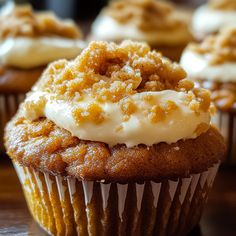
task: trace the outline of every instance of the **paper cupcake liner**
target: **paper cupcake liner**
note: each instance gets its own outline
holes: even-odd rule
[[[213,118],[212,124],[213,123],[218,128],[225,139],[227,144],[227,157],[225,161],[225,164],[236,165],[236,114],[229,113],[225,112],[218,111],[216,115]]]
[[[188,178],[181,178],[175,181],[171,180],[167,180],[160,182],[149,181],[142,183],[129,183],[125,184],[113,183],[108,184],[100,182],[88,181],[83,181],[73,178],[64,178],[61,176],[53,176],[47,173],[36,171],[32,168],[22,167],[15,163],[13,163],[20,179],[29,208],[34,218],[39,224],[43,228],[51,235],[160,235],[185,235],[198,223],[210,189],[212,185],[219,166],[219,163],[202,173],[192,175]]]
[[[3,152],[4,150],[3,139],[4,133],[4,129],[6,124],[16,112],[20,103],[22,102],[25,96],[24,94],[0,94],[0,152]]]

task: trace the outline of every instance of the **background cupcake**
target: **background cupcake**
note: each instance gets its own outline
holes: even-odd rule
[[[190,44],[184,52],[181,60],[181,64],[188,73],[189,77],[197,81],[202,86],[211,90],[212,92],[212,97],[219,111],[216,118],[215,122],[220,129],[228,144],[228,159],[229,163],[236,163],[236,71],[235,67],[236,59],[236,27],[231,26],[222,29],[219,33],[214,36],[209,36],[200,44]]]
[[[178,61],[183,50],[187,44],[191,41],[192,37],[189,30],[190,14],[185,11],[177,9],[170,3],[168,2],[152,0],[119,0],[117,1],[113,1],[102,11],[93,24],[90,38],[97,40],[105,40],[117,42],[120,42],[125,39],[131,39],[137,41],[146,41],[152,48],[161,52],[166,56],[176,61]]]
[[[65,58],[70,59],[79,54],[84,46],[84,44],[81,40],[82,35],[77,26],[72,22],[68,20],[59,20],[56,16],[49,12],[35,13],[30,6],[18,6],[10,5],[7,7],[2,9],[0,16],[0,96],[0,147],[2,147],[3,128],[6,123],[15,112],[20,101],[23,99],[25,92],[29,91],[31,87],[39,77],[48,63],[59,58]]]
[[[236,24],[236,1],[232,0],[209,0],[208,3],[203,5],[197,9],[193,15],[193,19],[192,24],[194,36],[199,40],[203,40],[208,35],[217,33],[220,29],[222,27],[226,26],[230,24]]]
[[[113,43],[93,42],[73,61],[60,60],[51,64],[43,74],[21,107],[14,119],[7,125],[5,138],[7,151],[13,160],[24,190],[28,205],[35,220],[45,229],[53,235],[97,234],[110,235],[118,232],[119,235],[186,235],[198,222],[216,173],[219,163],[225,152],[225,145],[219,132],[210,125],[211,100],[208,90],[193,87],[193,83],[185,79],[186,73],[177,65],[164,58],[144,44],[125,41],[119,46]]]

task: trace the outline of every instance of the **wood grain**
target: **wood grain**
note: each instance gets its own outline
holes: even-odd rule
[[[13,235],[20,236],[27,235],[38,236],[36,235],[44,236],[46,235],[42,229],[34,222],[29,213],[21,189],[20,184],[10,161],[6,158],[0,157],[0,235]],[[236,169],[229,170],[223,169],[218,175],[212,192],[209,198],[208,206],[206,208],[199,227],[196,228],[189,236],[231,236],[236,235]]]

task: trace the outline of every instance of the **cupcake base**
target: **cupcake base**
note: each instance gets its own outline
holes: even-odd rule
[[[226,141],[227,145],[227,155],[224,164],[229,165],[236,165],[236,114],[228,112],[226,112],[218,111],[216,115],[213,117],[213,121],[212,122],[220,131]]]
[[[24,94],[0,94],[0,152],[3,152],[4,150],[3,139],[4,133],[4,129],[6,124],[16,112],[20,103],[22,102],[25,96]]]
[[[210,168],[206,171],[201,173],[192,175],[188,178],[180,178],[176,180],[164,180],[160,182],[147,181],[143,183],[129,183],[125,184],[96,182],[92,181],[83,181],[73,178],[64,178],[61,176],[54,176],[47,173],[35,170],[31,168],[18,166],[18,163],[13,163],[17,172],[22,185],[27,202],[32,215],[42,228],[52,235],[150,235],[184,235],[191,231],[198,223],[210,189],[212,185],[219,166],[219,163]]]

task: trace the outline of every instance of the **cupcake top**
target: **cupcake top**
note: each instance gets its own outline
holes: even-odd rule
[[[210,89],[214,90],[213,97],[218,101],[218,105],[222,108],[236,107],[236,40],[236,26],[229,26],[224,28],[217,34],[213,36],[208,36],[202,43],[198,44],[190,44],[186,49],[182,56],[181,60],[181,64],[188,73],[189,77],[195,79],[204,81],[207,80]],[[231,100],[224,105],[223,99],[225,102],[226,97]],[[217,95],[215,90],[218,90]],[[219,96],[219,93],[223,95]]]
[[[82,35],[80,30],[71,20],[62,20],[58,18],[51,12],[43,12],[39,13],[33,12],[31,6],[27,5],[18,6],[10,5],[1,10],[0,17],[0,61],[2,65],[11,66],[19,68],[30,68],[38,66],[45,65],[50,62],[57,59],[64,58],[70,59],[75,57],[82,49],[84,45],[81,40]]]
[[[210,80],[225,81],[225,82],[229,81],[236,82],[236,71],[235,67],[236,63],[236,26],[230,26],[224,28],[217,34],[212,36],[208,36],[202,43],[191,43],[185,50],[182,56],[181,64],[187,72],[190,77],[201,78]]]
[[[113,1],[106,7],[95,21],[92,27],[92,37],[99,39],[104,39],[112,41],[120,41],[124,39],[132,39],[141,41],[145,41],[152,45],[179,45],[188,42],[191,38],[187,23],[189,16],[186,12],[175,9],[172,4],[163,1],[149,0],[116,0],[118,1]]]
[[[195,138],[208,129],[210,122],[210,94],[207,90],[194,88],[193,82],[185,79],[186,74],[180,66],[173,64],[155,51],[151,51],[146,44],[124,41],[120,46],[113,43],[93,42],[73,61],[62,60],[51,64],[28,96],[21,110],[26,118],[30,120],[36,120],[42,117],[46,117],[60,127],[70,131],[72,135],[84,140],[98,141],[106,143],[110,146],[118,144],[125,144],[130,147],[140,144],[151,145],[162,142],[173,143],[181,139],[190,139]]]
[[[52,63],[45,71],[20,108],[18,113],[6,127],[5,144],[9,156],[20,164],[56,174],[62,174],[75,177],[79,179],[112,182],[142,181],[147,180],[159,181],[164,178],[173,178],[186,177],[190,174],[202,172],[223,158],[225,151],[225,145],[223,139],[217,130],[210,126],[210,111],[212,110],[210,94],[206,89],[194,88],[193,82],[187,80],[185,71],[178,65],[169,61],[156,52],[151,50],[146,44],[125,41],[119,45],[103,42],[93,42],[73,61],[62,60]]]
[[[222,27],[233,24],[234,26],[236,19],[236,1],[228,0],[209,0],[208,4],[206,4],[202,6],[197,9],[193,16],[193,31],[197,38],[201,39],[207,36],[207,35],[215,33],[219,31]]]

